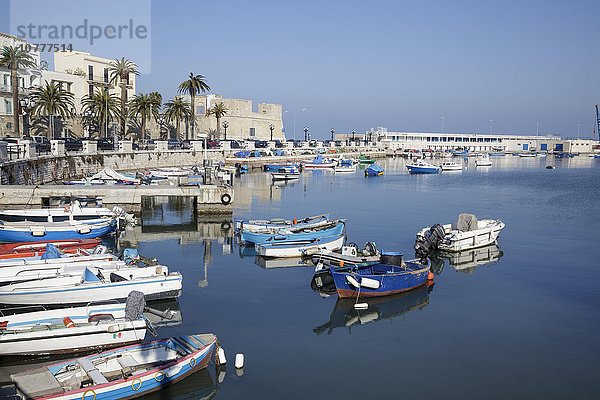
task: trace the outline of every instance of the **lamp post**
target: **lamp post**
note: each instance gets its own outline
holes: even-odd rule
[[[302,112],[307,110],[304,108],[302,108],[302,109],[295,112],[294,115],[294,120],[293,129],[294,141],[296,138],[296,117],[298,113],[298,112]]]
[[[308,133],[309,129],[308,126],[304,126],[303,130],[304,132],[304,141],[307,141]]]
[[[354,143],[355,139],[355,135],[356,131],[354,130],[352,130],[352,140]]]
[[[222,124],[222,125],[224,129],[224,139],[226,142],[227,138],[227,129],[229,125],[228,121],[224,121]]]
[[[162,134],[165,122],[165,119],[162,115],[158,117],[157,121],[159,125],[159,138],[162,139]]]
[[[269,126],[270,132],[270,140],[272,143],[273,139],[273,131],[275,127],[274,124],[270,124]]]
[[[335,129],[332,128],[330,131],[331,133],[331,141],[334,142],[334,137]]]
[[[23,136],[28,136],[29,134],[29,123],[28,114],[29,108],[31,101],[29,97],[25,97],[19,101],[20,104],[22,112],[23,120]]]
[[[91,133],[92,119],[92,115],[93,115],[92,111],[88,109],[88,110],[85,111],[83,115],[84,119],[84,125],[86,133],[86,137],[90,139]]]

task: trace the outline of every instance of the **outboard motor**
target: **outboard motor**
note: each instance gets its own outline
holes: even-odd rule
[[[417,238],[415,245],[415,250],[417,257],[422,259],[426,259],[431,252],[437,249],[439,244],[441,243],[445,236],[445,231],[442,225],[438,224],[435,224],[426,232],[422,238]]]

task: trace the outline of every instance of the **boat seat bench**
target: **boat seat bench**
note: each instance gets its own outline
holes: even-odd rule
[[[80,366],[92,380],[97,385],[101,384],[108,383],[108,381],[104,375],[99,371],[96,368],[90,360],[86,358],[80,358],[76,360]]]

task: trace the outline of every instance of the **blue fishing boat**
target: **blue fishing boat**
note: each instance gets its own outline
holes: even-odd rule
[[[450,150],[450,153],[455,156],[467,156],[469,152],[468,149],[452,149],[454,150]]]
[[[294,173],[299,172],[299,169],[297,164],[266,164],[263,168],[265,172],[279,172]]]
[[[310,169],[322,169],[333,168],[337,165],[337,161],[326,158],[325,158],[320,154],[319,153],[312,161],[306,162],[303,163],[303,168]]]
[[[17,398],[24,399],[58,398],[63,399],[113,399],[136,398],[161,389],[182,379],[197,371],[206,368],[218,346],[217,337],[212,334],[196,334],[158,340],[141,344],[118,348],[113,350],[64,361],[11,375],[11,380],[16,388]]]
[[[384,174],[384,168],[379,165],[375,163],[369,166],[369,167],[365,169],[365,176],[379,176]]]
[[[94,223],[86,223],[69,221],[61,222],[4,222],[0,221],[0,242],[28,242],[44,240],[45,241],[98,238],[115,232],[117,225],[117,220],[110,218],[100,219]]]
[[[406,167],[411,174],[436,174],[441,172],[441,168],[423,161],[417,161],[406,165]]]
[[[395,265],[381,264],[358,266],[346,271],[337,270],[334,266],[329,268],[335,284],[337,293],[339,298],[376,297],[391,295],[407,291],[418,287],[426,283],[428,279],[433,277],[429,275],[430,270],[430,266],[416,261],[407,261],[400,266]]]
[[[274,237],[286,237],[286,239],[291,241],[304,240],[309,240],[341,235],[344,231],[345,224],[345,220],[337,220],[330,223],[309,229],[296,229],[293,227],[278,230],[274,233],[268,230],[260,231],[262,230],[250,231],[242,230],[240,233],[241,242],[249,243],[260,244],[275,240]]]

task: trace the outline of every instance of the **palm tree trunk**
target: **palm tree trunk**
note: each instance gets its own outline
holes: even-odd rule
[[[180,132],[180,119],[178,118],[176,118],[176,136],[178,140],[182,141],[183,139],[183,138]]]
[[[191,92],[191,101],[192,115],[191,132],[192,140],[195,140],[195,133],[194,135],[196,119],[195,98],[195,93]],[[187,137],[186,135],[186,139],[190,139]]]
[[[19,109],[18,86],[17,69],[11,67],[11,82],[12,88],[13,110],[13,120],[15,136],[18,137],[20,136],[19,115]]]
[[[146,120],[145,116],[142,117],[141,126],[141,131],[140,136],[141,134],[140,140],[145,140],[145,132]]]
[[[217,124],[217,130],[216,128],[217,134],[217,140],[220,140],[220,118],[217,114],[216,116]]]
[[[125,82],[122,78],[120,83],[121,89],[121,107],[120,114],[121,136],[124,140],[125,137],[126,129],[126,98],[127,94]]]
[[[50,140],[54,139],[52,135],[51,134],[51,116],[48,116],[47,127],[47,134],[48,140]]]

